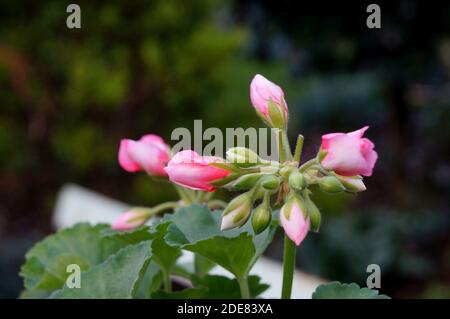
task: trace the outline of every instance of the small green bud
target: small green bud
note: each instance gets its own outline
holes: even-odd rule
[[[226,157],[228,161],[235,164],[239,166],[249,166],[256,165],[260,163],[261,163],[261,159],[259,158],[258,154],[251,150],[247,148],[243,147],[236,147],[229,149],[226,153]]]
[[[306,203],[310,220],[310,229],[311,231],[318,232],[320,228],[321,222],[321,214],[319,210],[315,204],[311,199],[308,199],[307,203]]]
[[[252,226],[255,233],[255,234],[259,234],[265,230],[270,224],[271,220],[271,213],[270,206],[268,203],[268,201],[264,200],[256,209],[255,207],[252,217]]]
[[[255,185],[262,176],[263,178],[263,174],[259,173],[254,173],[250,174],[247,174],[240,177],[238,179],[231,183],[226,186],[229,187],[237,189],[249,189]]]
[[[290,187],[295,190],[299,191],[304,189],[306,183],[305,181],[305,177],[298,171],[294,171],[289,175],[288,182]]]
[[[228,204],[223,213],[222,221],[221,226],[221,230],[229,229],[241,226],[248,220],[253,205],[252,192],[247,192],[236,197]]]
[[[319,181],[319,186],[322,191],[329,193],[339,193],[344,191],[345,189],[344,185],[335,177],[333,176],[328,176],[321,178]]]
[[[261,181],[261,185],[264,189],[269,190],[275,190],[279,188],[280,184],[280,178],[274,175],[265,175]]]

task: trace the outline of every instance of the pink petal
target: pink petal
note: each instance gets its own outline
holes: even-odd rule
[[[118,156],[118,160],[121,167],[125,170],[129,172],[135,172],[139,171],[143,169],[140,165],[133,161],[133,160],[130,155],[131,150],[131,145],[136,142],[132,140],[126,139],[122,139],[120,143],[120,146]]]
[[[307,234],[310,226],[310,222],[309,218],[305,219],[299,206],[296,202],[292,206],[290,214],[288,219],[286,218],[285,213],[283,209],[285,207],[284,205],[280,213],[280,221],[288,237],[293,241],[294,241],[297,246],[303,241]]]
[[[366,126],[358,130],[351,132],[347,133],[347,135],[359,138],[363,138],[362,137],[369,127],[370,126]]]

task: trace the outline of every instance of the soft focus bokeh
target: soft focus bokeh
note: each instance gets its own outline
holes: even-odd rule
[[[379,157],[373,176],[366,179],[367,191],[357,196],[316,196],[323,215],[323,226],[319,234],[311,234],[298,250],[298,267],[326,279],[366,284],[366,265],[380,264],[382,272],[382,292],[393,297],[439,298],[450,297],[450,4],[426,1],[378,1],[382,14],[382,29],[372,31],[366,27],[366,7],[370,2],[360,1],[344,5],[340,2],[299,4],[295,1],[126,0],[94,1],[22,0],[0,2],[0,297],[17,297],[22,286],[18,273],[24,254],[34,243],[53,231],[51,221],[55,198],[63,183],[72,182],[133,205],[152,205],[177,197],[170,186],[154,182],[143,174],[127,174],[117,164],[118,141],[123,137],[136,138],[151,131],[168,139],[175,127],[193,128],[193,119],[203,119],[203,127],[263,127],[249,103],[249,83],[254,74],[260,73],[284,87],[290,111],[290,136],[292,143],[300,132],[306,136],[304,158],[315,156],[323,133],[338,131],[351,131],[370,124],[367,136],[375,142]],[[72,2],[80,4],[82,13],[82,28],[70,30],[66,27],[66,6]],[[281,258],[281,241],[279,237],[266,253],[272,258]]]

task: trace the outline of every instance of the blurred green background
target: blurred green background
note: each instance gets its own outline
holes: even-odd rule
[[[124,137],[137,138],[146,133],[156,133],[168,140],[175,127],[193,127],[193,119],[203,119],[203,127],[262,127],[249,102],[249,83],[254,74],[261,73],[284,88],[290,111],[290,136],[292,143],[300,132],[306,136],[304,159],[313,156],[320,144],[320,136],[326,132],[354,130],[369,124],[368,137],[375,142],[380,157],[373,176],[366,179],[368,191],[356,196],[316,196],[325,220],[320,234],[311,234],[298,251],[299,268],[327,279],[366,283],[368,263],[381,265],[383,293],[396,297],[450,298],[450,125],[450,5],[443,2],[412,1],[378,1],[382,14],[382,29],[373,30],[366,28],[366,1],[345,4],[299,3],[292,1],[241,1],[177,0],[78,1],[82,14],[82,29],[66,28],[66,6],[73,1],[0,1],[0,297],[17,297],[22,285],[17,273],[25,252],[33,243],[52,231],[50,220],[56,196],[63,183],[74,182],[114,198],[137,205],[152,205],[176,196],[170,187],[153,182],[143,174],[129,174],[120,169],[116,160],[119,140]],[[267,253],[274,258],[281,258],[281,242],[278,238]]]

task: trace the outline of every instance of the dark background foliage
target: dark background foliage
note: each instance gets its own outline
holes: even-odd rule
[[[255,72],[263,74],[284,88],[291,114],[290,137],[293,142],[298,132],[305,134],[305,157],[314,156],[322,134],[334,131],[350,131],[367,124],[371,126],[368,135],[375,143],[380,156],[374,175],[367,180],[368,191],[357,196],[316,196],[324,217],[322,232],[309,236],[299,250],[298,261],[300,268],[328,279],[365,283],[367,264],[377,263],[382,268],[382,292],[397,297],[450,297],[449,197],[450,193],[450,81],[450,5],[443,2],[418,1],[378,1],[382,14],[382,29],[372,31],[366,27],[368,1],[300,4],[296,1],[178,1],[174,0],[78,1],[82,9],[82,29],[69,31],[65,25],[67,1],[21,1],[0,2],[0,297],[16,297],[22,286],[17,274],[25,252],[32,244],[53,230],[50,221],[56,195],[63,184],[72,181],[119,200],[139,205],[151,205],[175,197],[170,188],[150,181],[144,174],[131,175],[122,171],[116,161],[118,142],[122,137],[136,138],[148,132],[159,134],[169,140],[171,131],[177,127],[193,127],[193,119],[203,119],[203,127],[261,126],[249,103],[248,85]],[[267,253],[276,258],[281,256],[280,241],[276,241]]]

